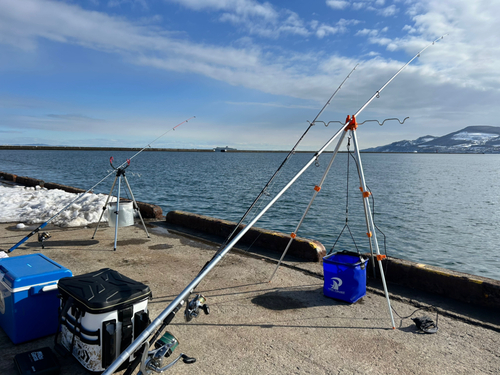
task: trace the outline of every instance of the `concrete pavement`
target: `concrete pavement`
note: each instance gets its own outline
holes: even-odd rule
[[[276,264],[276,255],[260,250],[252,253],[236,250],[230,252],[199,286],[197,291],[204,294],[211,309],[210,315],[203,315],[187,324],[180,313],[168,328],[181,342],[175,353],[182,352],[197,359],[196,363],[188,365],[180,362],[169,372],[176,374],[200,373],[206,374],[500,374],[500,326],[496,312],[389,285],[391,303],[395,311],[396,330],[392,328],[387,302],[377,283],[370,284],[366,297],[352,305],[323,296],[322,264],[293,259],[287,259],[287,266],[280,268],[272,283],[267,282]],[[147,221],[151,238],[147,238],[142,226],[119,228],[117,251],[113,251],[114,228],[102,227],[92,241],[93,228],[43,228],[52,234],[43,251],[35,236],[9,255],[14,256],[41,252],[78,275],[108,267],[150,286],[154,298],[149,303],[150,314],[153,319],[182,291],[217,250],[216,244],[168,229],[163,221]],[[53,347],[54,336],[16,345],[0,330],[0,374],[16,374],[13,359],[15,354],[46,346]],[[417,309],[431,304],[439,310],[439,333],[431,335],[419,333],[411,319],[401,317],[429,315],[434,320],[437,313]],[[7,250],[34,228],[15,229],[15,224],[1,224],[0,228],[1,250]],[[62,374],[81,375],[89,373],[72,357],[63,358],[58,355]]]

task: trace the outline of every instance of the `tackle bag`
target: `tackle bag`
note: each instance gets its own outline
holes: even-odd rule
[[[111,365],[114,361],[150,323],[147,305],[151,295],[151,291],[147,285],[133,280],[111,269],[107,268],[95,272],[59,280],[58,286],[61,297],[61,305],[59,317],[60,325],[60,345],[70,352],[86,369],[95,372],[101,372]],[[125,362],[122,366],[126,367],[129,363]]]

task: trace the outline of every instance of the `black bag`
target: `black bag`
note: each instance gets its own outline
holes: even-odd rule
[[[116,271],[107,268],[94,272],[69,278],[60,279],[58,285],[62,300],[60,312],[60,344],[72,354],[86,369],[96,372],[102,372],[117,358],[150,323],[147,305],[148,301],[151,297],[151,292],[148,286],[122,275]]]

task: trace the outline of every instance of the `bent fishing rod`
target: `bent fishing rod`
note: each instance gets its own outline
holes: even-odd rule
[[[153,371],[160,372],[152,361],[158,350],[148,352],[150,344],[148,339],[159,326],[168,324],[188,299],[196,287],[203,279],[218,263],[273,205],[318,158],[331,144],[340,134],[345,131],[352,122],[351,118],[322,146],[306,164],[276,195],[255,217],[251,222],[247,225],[220,251],[216,255],[188,285],[158,316],[120,355],[101,375],[110,375],[117,371],[120,365],[142,348],[141,359],[141,369],[140,373],[143,375],[149,374]],[[379,98],[382,91],[414,60],[424,51],[436,42],[445,36],[442,36],[417,53],[414,57],[393,75],[353,116],[355,123],[355,117],[359,115],[375,98]],[[199,307],[200,300],[205,298],[198,294],[193,300],[186,305],[185,317],[191,316],[193,305]],[[153,337],[158,337],[158,333]]]
[[[328,100],[302,135],[286,156],[283,161],[257,196],[244,214],[235,226],[233,230],[226,239],[220,246],[218,251],[221,251],[233,237],[236,232],[245,219],[260,199],[266,192],[267,190],[279,173],[295,152],[298,146],[312,127],[318,122],[318,119],[325,110],[330,104],[333,99],[340,90],[344,84],[350,77],[359,64],[356,65],[349,73],[344,79]],[[214,257],[218,254],[216,253]]]
[[[73,200],[66,205],[59,211],[51,217],[45,222],[31,232],[20,241],[10,248],[6,253],[10,253],[16,249],[25,242],[31,237],[42,229],[63,212],[80,199],[86,194],[90,192],[112,175],[116,173],[114,169],[107,175],[89,189],[82,193]],[[159,139],[161,138],[171,131],[174,131],[176,128],[194,118],[196,116],[191,116],[193,117],[187,119],[168,130],[144,147],[130,158],[120,165],[117,169],[123,168],[126,164],[130,164],[130,161],[141,153]]]

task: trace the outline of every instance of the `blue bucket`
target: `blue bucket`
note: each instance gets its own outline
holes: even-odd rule
[[[323,258],[324,277],[324,284],[323,291],[325,296],[351,303],[355,302],[366,295],[366,265],[368,260],[355,253],[343,252],[339,252],[327,256]]]

